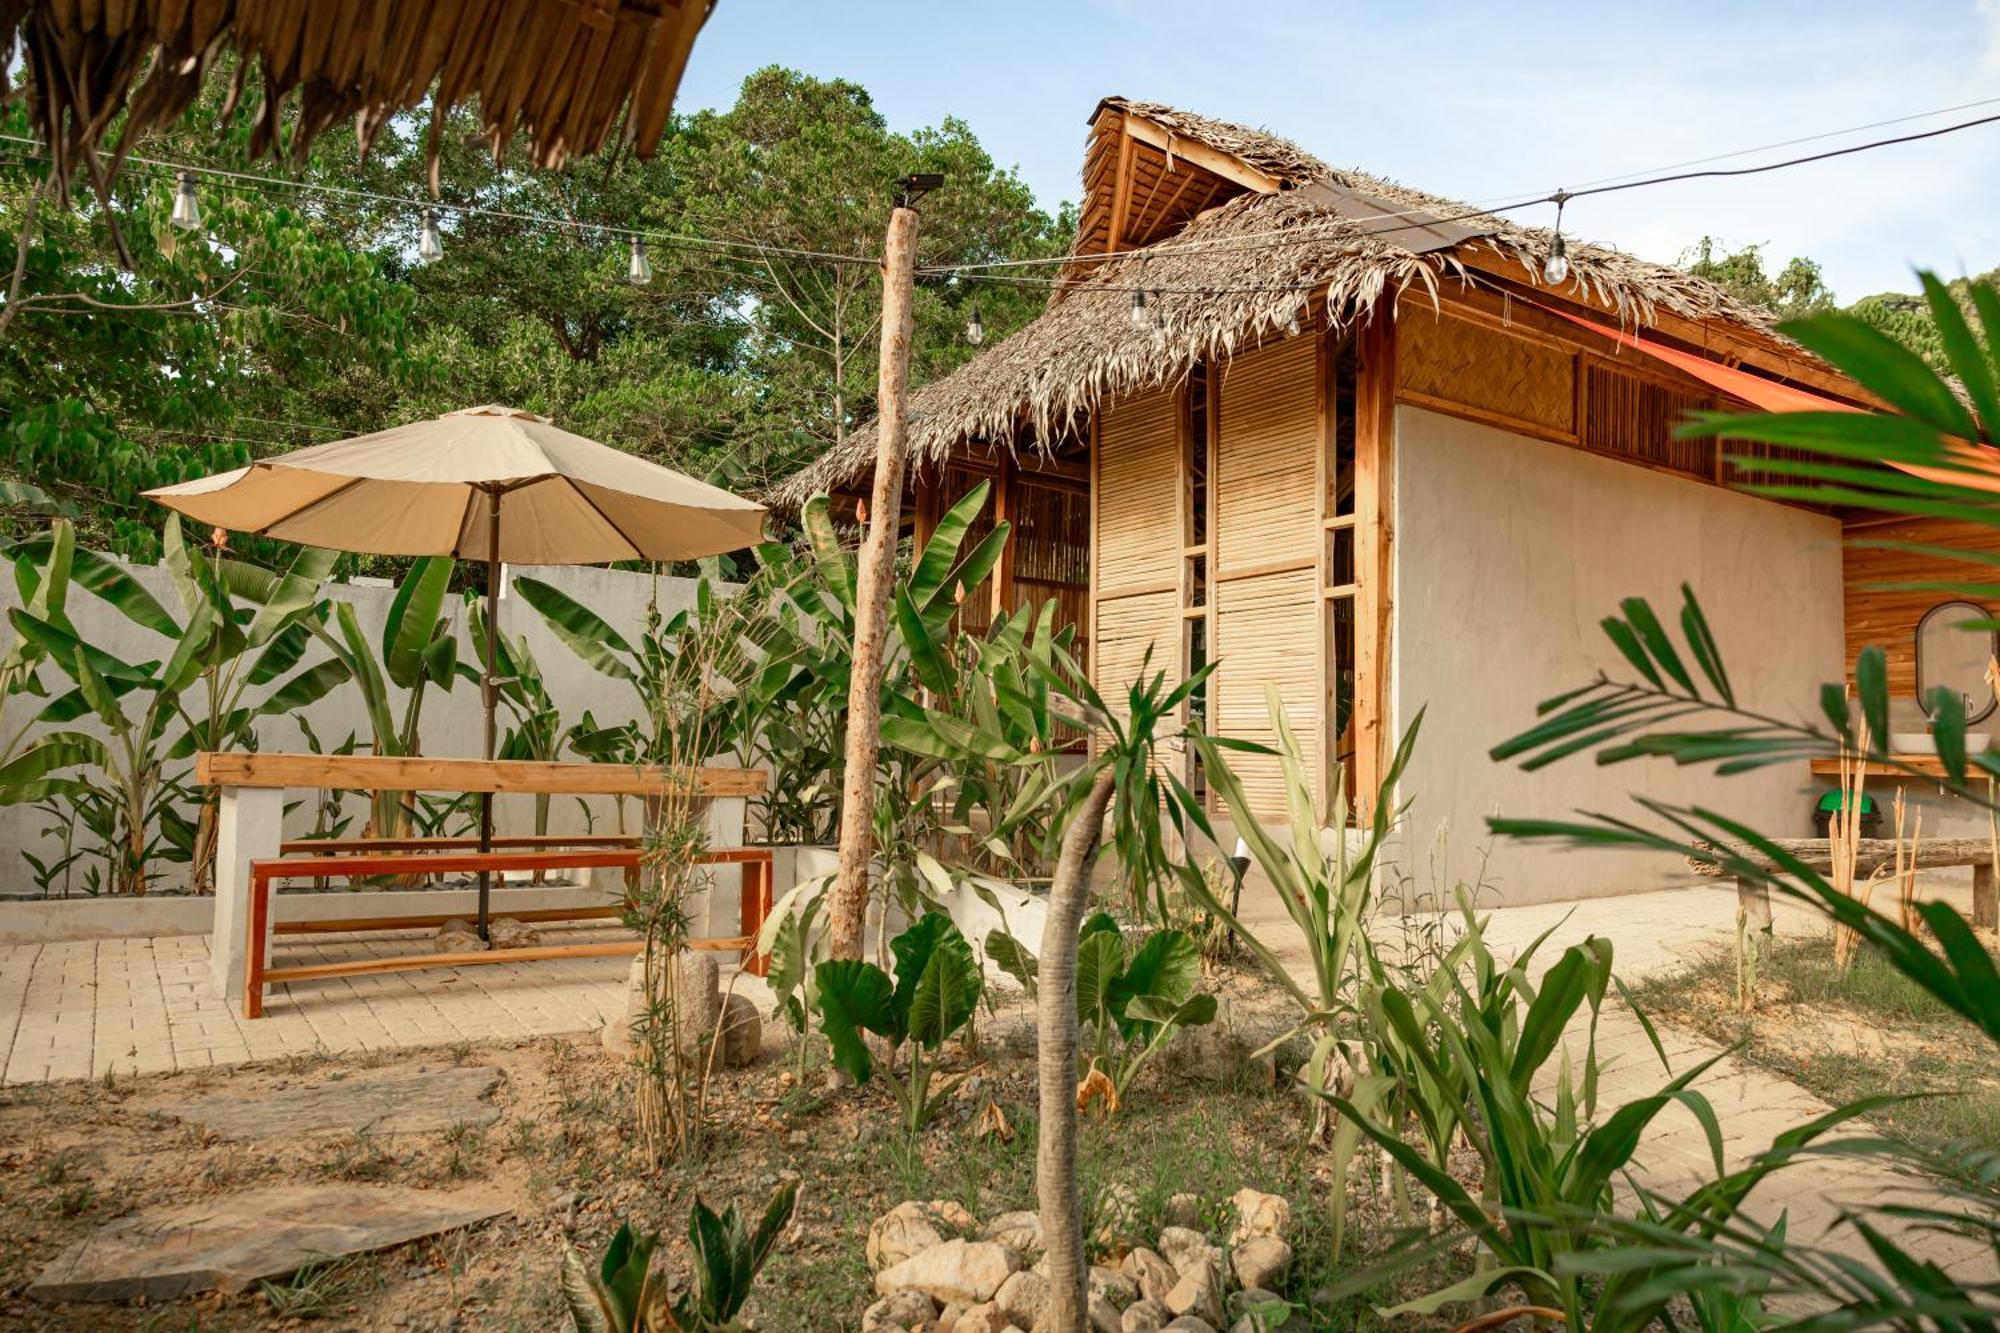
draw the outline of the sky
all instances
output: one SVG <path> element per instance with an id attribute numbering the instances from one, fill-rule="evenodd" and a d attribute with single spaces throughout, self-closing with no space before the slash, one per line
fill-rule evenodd
<path id="1" fill-rule="evenodd" d="M 2000 0 L 1896 0 L 1892 3 L 1572 4 L 1310 3 L 1305 0 L 1016 0 L 1012 3 L 722 0 L 695 48 L 678 104 L 682 111 L 729 105 L 744 75 L 770 63 L 862 83 L 893 128 L 907 131 L 955 117 L 965 120 L 998 163 L 1016 168 L 1046 208 L 1076 197 L 1087 118 L 1103 95 L 1152 100 L 1272 130 L 1325 160 L 1465 201 L 1516 199 L 1800 137 L 1992 99 L 1992 104 L 1715 164 L 1727 168 L 2000 114 Z M 1839 300 L 1913 287 L 1916 265 L 1954 276 L 2000 267 L 2000 124 L 1749 178 L 1674 184 L 1571 202 L 1565 231 L 1669 263 L 1708 234 L 1732 247 L 1761 243 L 1776 266 L 1795 254 L 1819 259 Z M 1553 210 L 1543 206 L 1514 216 L 1546 225 Z"/>

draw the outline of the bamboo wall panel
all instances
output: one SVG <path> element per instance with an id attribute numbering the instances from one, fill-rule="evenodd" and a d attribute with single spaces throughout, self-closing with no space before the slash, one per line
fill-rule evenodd
<path id="1" fill-rule="evenodd" d="M 1266 684 L 1275 684 L 1316 786 L 1320 781 L 1320 686 L 1318 670 L 1316 569 L 1308 569 L 1230 581 L 1218 587 L 1217 651 L 1223 662 L 1211 684 L 1212 724 L 1220 734 L 1276 747 L 1276 737 L 1267 706 Z M 1252 812 L 1261 819 L 1285 821 L 1288 807 L 1282 771 L 1277 757 L 1231 753 L 1230 767 L 1241 777 Z"/>
<path id="2" fill-rule="evenodd" d="M 1150 673 L 1165 670 L 1171 680 L 1177 675 L 1179 658 L 1177 593 L 1171 589 L 1098 600 L 1096 634 L 1093 643 L 1093 676 L 1108 705 L 1120 706 L 1126 685 L 1137 679 L 1151 649 Z"/>
<path id="3" fill-rule="evenodd" d="M 1218 577 L 1242 570 L 1316 558 L 1318 542 L 1318 458 L 1322 425 L 1316 337 L 1302 336 L 1240 354 L 1225 367 L 1221 382 L 1214 486 Z"/>
<path id="4" fill-rule="evenodd" d="M 1576 428 L 1574 355 L 1561 348 L 1469 321 L 1414 308 L 1399 311 L 1396 351 L 1400 391 L 1418 397 L 1459 404 L 1496 416 L 1525 422 L 1555 434 L 1574 436 Z"/>
<path id="5" fill-rule="evenodd" d="M 1976 565 L 1913 553 L 1848 545 L 1843 554 L 1846 665 L 1849 671 L 1861 648 L 1879 645 L 1886 653 L 1891 699 L 1915 700 L 1915 633 L 1919 619 L 1934 605 L 1956 599 L 1943 592 L 1889 590 L 1868 586 L 1879 583 L 1936 580 L 1985 581 L 1989 572 Z M 1863 530 L 1863 539 L 1920 543 L 2000 555 L 2000 532 L 1973 524 L 1943 519 L 1918 519 Z"/>
<path id="6" fill-rule="evenodd" d="M 1179 560 L 1179 467 L 1180 413 L 1179 394 L 1163 388 L 1120 400 L 1103 411 L 1097 440 L 1098 530 L 1096 534 L 1097 583 L 1100 600 L 1126 591 L 1172 585 L 1177 581 Z"/>

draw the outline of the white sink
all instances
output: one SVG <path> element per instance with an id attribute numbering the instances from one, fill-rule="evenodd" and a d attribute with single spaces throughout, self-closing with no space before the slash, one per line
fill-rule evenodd
<path id="1" fill-rule="evenodd" d="M 1929 732 L 1916 733 L 1890 733 L 1890 749 L 1892 753 L 1907 755 L 1927 755 L 1936 753 L 1935 740 Z M 1988 749 L 1992 740 L 1992 733 L 1968 732 L 1965 737 L 1966 750 L 1969 755 L 1981 754 Z"/>

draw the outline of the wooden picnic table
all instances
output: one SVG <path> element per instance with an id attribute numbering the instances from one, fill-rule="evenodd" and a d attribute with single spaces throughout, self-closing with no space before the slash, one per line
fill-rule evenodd
<path id="1" fill-rule="evenodd" d="M 1918 870 L 1968 866 L 1973 869 L 1973 924 L 1990 929 L 2000 928 L 2000 898 L 1996 898 L 1993 845 L 1987 838 L 1925 839 L 1915 848 L 1914 865 Z M 1859 839 L 1856 845 L 1855 870 L 1863 878 L 1896 865 L 1898 843 L 1892 839 Z M 1833 863 L 1827 838 L 1771 839 L 1772 844 L 1819 873 L 1829 871 Z M 1736 876 L 1739 898 L 1754 928 L 1770 930 L 1771 914 L 1768 885 Z M 1692 856 L 1687 861 L 1693 873 L 1708 877 L 1730 877 L 1726 869 Z M 1775 864 L 1769 856 L 1740 845 L 1728 849 L 1764 869 L 1773 869 Z"/>

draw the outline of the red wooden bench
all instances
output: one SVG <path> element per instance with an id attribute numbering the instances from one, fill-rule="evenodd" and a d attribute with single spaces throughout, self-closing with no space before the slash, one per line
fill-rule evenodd
<path id="1" fill-rule="evenodd" d="M 250 862 L 250 906 L 246 918 L 244 1016 L 253 1019 L 263 1016 L 265 990 L 271 985 L 414 970 L 571 958 L 633 956 L 644 947 L 638 939 L 472 952 L 434 952 L 277 967 L 266 962 L 272 934 L 340 933 L 436 927 L 453 918 L 450 914 L 296 921 L 273 926 L 271 916 L 272 887 L 276 880 L 402 874 L 426 874 L 619 868 L 635 876 L 642 862 L 637 840 L 625 839 L 628 845 L 546 848 L 540 839 L 504 839 L 500 842 L 529 842 L 530 848 L 488 852 L 409 849 L 466 840 L 367 840 L 392 843 L 403 850 L 335 855 L 287 855 Z M 756 937 L 772 905 L 772 855 L 767 848 L 722 848 L 697 857 L 698 864 L 741 864 L 747 868 L 741 892 L 741 936 L 689 940 L 689 948 L 736 952 L 746 970 L 762 975 L 769 961 L 755 952 Z M 626 909 L 619 904 L 525 910 L 509 914 L 526 922 L 618 919 Z M 316 847 L 311 840 L 286 845 Z"/>

